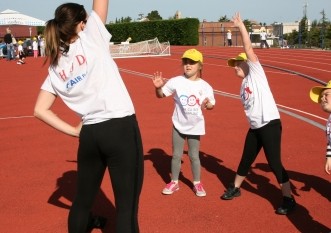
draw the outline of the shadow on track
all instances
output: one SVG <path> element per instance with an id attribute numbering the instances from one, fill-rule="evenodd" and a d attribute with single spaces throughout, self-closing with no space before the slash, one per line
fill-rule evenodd
<path id="1" fill-rule="evenodd" d="M 63 173 L 62 176 L 57 179 L 56 185 L 56 189 L 51 195 L 48 200 L 48 203 L 56 206 L 61 208 L 70 209 L 72 203 L 74 199 L 76 194 L 77 172 L 78 171 L 72 170 Z M 95 215 L 106 217 L 108 220 L 105 228 L 100 231 L 106 233 L 115 233 L 115 225 L 112 220 L 115 219 L 115 208 L 114 206 L 101 189 L 100 189 L 98 193 L 93 206 L 92 211 Z M 71 203 L 69 204 L 60 200 L 67 200 Z"/>

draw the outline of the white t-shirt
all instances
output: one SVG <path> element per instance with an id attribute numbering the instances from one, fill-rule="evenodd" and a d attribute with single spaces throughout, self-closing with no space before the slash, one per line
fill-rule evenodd
<path id="1" fill-rule="evenodd" d="M 330 114 L 327 121 L 326 126 L 326 135 L 327 143 L 326 156 L 329 157 L 331 156 L 331 114 Z"/>
<path id="2" fill-rule="evenodd" d="M 89 17 L 84 31 L 79 33 L 79 37 L 74 43 L 70 44 L 70 48 L 67 54 L 61 56 L 56 67 L 49 67 L 49 73 L 41 88 L 42 89 L 61 97 L 65 104 L 82 118 L 84 124 L 92 124 L 104 121 L 113 118 L 119 118 L 131 115 L 135 113 L 131 99 L 120 75 L 117 66 L 111 56 L 109 49 L 109 43 L 111 36 L 97 14 L 93 10 Z"/>
<path id="3" fill-rule="evenodd" d="M 232 33 L 231 32 L 227 32 L 227 38 L 228 40 L 232 38 Z"/>
<path id="4" fill-rule="evenodd" d="M 240 95 L 241 99 L 248 121 L 250 125 L 250 128 L 255 129 L 259 128 L 267 124 L 272 120 L 280 118 L 279 112 L 275 102 L 271 91 L 264 71 L 259 61 L 255 62 L 252 62 L 248 60 L 247 63 L 249 67 L 249 73 L 243 80 L 241 86 Z"/>
<path id="5" fill-rule="evenodd" d="M 32 44 L 33 50 L 38 50 L 38 42 L 34 40 Z"/>
<path id="6" fill-rule="evenodd" d="M 188 79 L 184 76 L 178 76 L 171 79 L 161 88 L 165 96 L 173 95 L 175 103 L 175 108 L 172 117 L 172 121 L 174 126 L 180 133 L 190 135 L 205 135 L 205 123 L 203 114 L 201 108 L 201 103 L 205 98 L 209 98 L 210 102 L 215 105 L 215 100 L 213 90 L 211 86 L 207 82 L 202 79 L 196 81 L 192 81 Z"/>
<path id="7" fill-rule="evenodd" d="M 23 52 L 23 48 L 22 44 L 19 44 L 17 49 L 19 53 L 20 52 Z"/>
<path id="8" fill-rule="evenodd" d="M 261 32 L 260 35 L 260 39 L 262 40 L 266 40 L 267 39 L 267 35 L 266 32 Z"/>

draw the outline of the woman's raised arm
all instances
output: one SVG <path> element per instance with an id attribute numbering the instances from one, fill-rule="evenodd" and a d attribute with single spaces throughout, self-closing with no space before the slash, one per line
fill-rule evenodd
<path id="1" fill-rule="evenodd" d="M 97 13 L 104 24 L 106 23 L 107 18 L 108 8 L 109 0 L 93 0 L 93 10 Z"/>

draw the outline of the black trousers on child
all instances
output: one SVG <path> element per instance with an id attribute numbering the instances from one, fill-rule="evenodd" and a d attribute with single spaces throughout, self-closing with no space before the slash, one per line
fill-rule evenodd
<path id="1" fill-rule="evenodd" d="M 272 171 L 275 175 L 277 180 L 279 184 L 286 183 L 289 179 L 288 175 L 282 164 L 281 159 L 281 141 L 282 127 L 280 119 L 276 119 L 271 121 L 266 125 L 258 129 L 249 129 L 247 133 L 243 152 L 241 160 L 237 170 L 237 174 L 241 176 L 247 176 L 247 175 L 252 164 L 255 160 L 262 147 L 263 148 L 269 165 Z"/>
<path id="2" fill-rule="evenodd" d="M 134 115 L 128 117 L 112 119 L 107 121 L 95 124 L 83 126 L 79 137 L 77 180 L 77 196 L 76 196 L 69 214 L 68 223 L 69 233 L 85 233 L 88 222 L 90 211 L 93 205 L 94 200 L 100 188 L 106 168 L 108 168 L 114 194 L 116 210 L 116 221 L 108 220 L 110 224 L 116 224 L 116 233 L 139 233 L 138 218 L 138 206 L 143 180 L 143 148 L 138 123 Z"/>

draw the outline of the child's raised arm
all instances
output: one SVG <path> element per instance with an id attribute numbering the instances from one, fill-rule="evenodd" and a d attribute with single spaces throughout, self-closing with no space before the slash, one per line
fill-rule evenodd
<path id="1" fill-rule="evenodd" d="M 241 34 L 244 48 L 245 52 L 247 56 L 247 59 L 253 62 L 257 61 L 257 58 L 253 50 L 249 35 L 245 26 L 240 16 L 240 14 L 238 11 L 232 18 L 232 20 L 234 24 L 234 26 L 238 27 Z"/>

